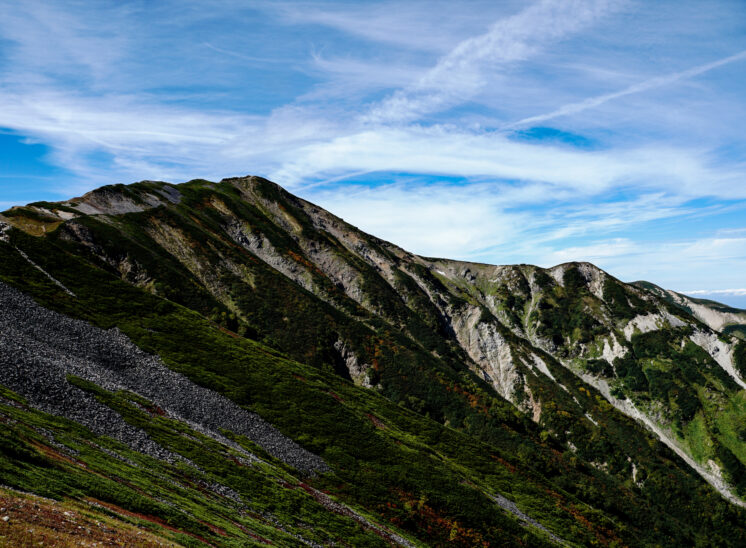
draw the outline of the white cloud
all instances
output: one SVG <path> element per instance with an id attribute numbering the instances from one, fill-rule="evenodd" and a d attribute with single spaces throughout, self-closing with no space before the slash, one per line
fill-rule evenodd
<path id="1" fill-rule="evenodd" d="M 740 288 L 738 289 L 733 289 L 711 290 L 696 290 L 684 291 L 683 293 L 690 295 L 714 295 L 737 296 L 746 296 L 746 288 Z"/>
<path id="2" fill-rule="evenodd" d="M 499 195 L 487 185 L 471 186 L 466 193 L 464 188 L 443 184 L 420 184 L 416 182 L 400 182 L 370 188 L 363 186 L 356 187 L 347 185 L 342 192 L 326 189 L 317 189 L 301 193 L 308 199 L 346 219 L 350 223 L 365 231 L 422 255 L 468 259 L 482 247 L 506 244 L 519 235 L 519 228 L 528 220 L 521 214 L 502 211 Z"/>
<path id="3" fill-rule="evenodd" d="M 486 80 L 485 73 L 502 64 L 524 60 L 539 51 L 543 45 L 576 31 L 610 11 L 615 3 L 605 0 L 543 0 L 528 7 L 517 14 L 498 20 L 484 34 L 466 39 L 438 61 L 436 65 L 419 78 L 414 84 L 396 92 L 374 107 L 362 118 L 366 121 L 375 123 L 404 122 L 414 121 L 427 114 L 439 111 L 468 100 L 484 88 Z"/>
<path id="4" fill-rule="evenodd" d="M 689 215 L 693 212 L 675 199 L 659 195 L 642 195 L 633 199 L 602 204 L 584 202 L 580 204 L 542 184 L 520 185 L 498 182 L 432 184 L 418 179 L 384 175 L 386 183 L 371 188 L 362 184 L 334 184 L 306 187 L 299 190 L 301 196 L 326 208 L 362 229 L 418 254 L 492 263 L 501 263 L 533 261 L 547 266 L 579 257 L 595 261 L 600 257 L 607 258 L 634 250 L 634 243 L 622 237 L 590 247 L 574 247 L 557 251 L 556 247 L 569 239 L 619 232 L 646 222 Z M 550 195 L 554 200 L 551 206 L 539 212 L 532 209 L 536 204 L 544 202 Z"/>
<path id="5" fill-rule="evenodd" d="M 312 70 L 306 71 L 312 75 L 322 74 L 323 82 L 315 85 L 313 89 L 298 98 L 299 102 L 306 103 L 310 101 L 333 100 L 358 100 L 377 91 L 406 86 L 416 79 L 418 73 L 422 71 L 421 67 L 406 63 L 391 63 L 384 60 L 363 60 L 351 57 L 325 56 L 318 52 L 312 54 L 313 63 Z"/>
<path id="6" fill-rule="evenodd" d="M 584 151 L 564 147 L 517 142 L 497 133 L 475 133 L 442 127 L 377 128 L 295 148 L 279 155 L 281 166 L 269 175 L 283 185 L 297 186 L 304 180 L 347 171 L 388 171 L 462 176 L 466 177 L 481 176 L 511 180 L 540 182 L 586 195 L 627 186 L 667 190 L 675 193 L 693 196 L 712 195 L 731 198 L 746 198 L 746 187 L 733 184 L 740 180 L 741 174 L 709 165 L 704 151 L 649 146 L 639 149 L 607 151 Z M 707 180 L 710 186 L 706 191 L 700 187 L 703 180 Z"/>
<path id="7" fill-rule="evenodd" d="M 124 52 L 129 39 L 125 31 L 131 9 L 124 4 L 89 9 L 85 18 L 73 11 L 46 2 L 9 0 L 0 7 L 0 36 L 9 41 L 3 49 L 6 60 L 14 69 L 9 75 L 6 71 L 3 79 L 4 83 L 49 85 L 56 79 L 83 76 L 87 85 L 94 87 L 107 86 L 116 81 L 120 82 L 117 69 L 124 61 Z"/>

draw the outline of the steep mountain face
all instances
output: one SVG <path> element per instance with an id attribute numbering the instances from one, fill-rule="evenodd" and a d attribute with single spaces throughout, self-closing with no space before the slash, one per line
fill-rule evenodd
<path id="1" fill-rule="evenodd" d="M 742 339 L 746 339 L 746 310 L 734 308 L 711 300 L 694 298 L 670 290 L 666 290 L 649 282 L 639 281 L 632 284 L 649 291 L 697 318 L 714 330 L 735 336 Z"/>
<path id="2" fill-rule="evenodd" d="M 214 183 L 199 180 L 179 185 L 151 182 L 105 187 L 68 202 L 34 204 L 5 212 L 0 220 L 0 280 L 35 298 L 57 343 L 49 347 L 36 328 L 8 315 L 1 336 L 16 343 L 0 348 L 1 383 L 10 391 L 0 413 L 23 425 L 10 402 L 23 399 L 28 412 L 61 414 L 95 436 L 115 439 L 119 451 L 139 452 L 172 475 L 183 458 L 196 463 L 203 482 L 220 483 L 225 474 L 194 459 L 201 450 L 182 439 L 207 439 L 220 459 L 262 459 L 261 482 L 301 486 L 303 504 L 331 515 L 323 533 L 267 494 L 251 527 L 265 538 L 326 543 L 352 531 L 366 542 L 484 545 L 510 543 L 737 545 L 744 542 L 742 499 L 746 494 L 746 391 L 746 343 L 733 336 L 745 316 L 645 284 L 625 284 L 586 262 L 545 269 L 527 265 L 495 266 L 421 257 L 362 232 L 337 217 L 263 179 L 248 176 Z M 7 454 L 0 482 L 39 492 L 31 482 L 14 481 L 16 455 Z M 178 443 L 147 421 L 147 409 L 163 410 L 166 431 L 185 432 Z M 227 482 L 234 503 L 254 512 L 246 485 Z M 2 292 L 6 310 L 34 309 L 9 287 Z M 98 408 L 117 428 L 87 422 L 79 407 Z M 77 355 L 73 347 L 78 333 L 92 334 L 92 351 Z M 66 386 L 59 394 L 82 394 L 74 406 L 63 397 L 39 398 L 54 386 Z M 226 531 L 225 519 L 201 511 L 199 519 Z M 227 539 L 207 535 L 183 525 L 179 529 L 220 544 Z M 59 371 L 44 386 L 38 371 Z M 252 419 L 272 441 L 252 433 Z M 177 385 L 181 399 L 163 395 Z M 230 526 L 229 535 L 241 536 L 240 527 Z"/>

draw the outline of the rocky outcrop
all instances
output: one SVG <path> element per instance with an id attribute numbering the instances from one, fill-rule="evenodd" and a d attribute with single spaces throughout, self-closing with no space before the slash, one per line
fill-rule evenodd
<path id="1" fill-rule="evenodd" d="M 15 248 L 18 253 L 32 266 L 39 271 L 71 297 L 75 297 L 75 294 L 66 287 L 58 280 L 55 278 L 40 266 L 28 257 L 26 253 L 19 249 Z"/>
<path id="2" fill-rule="evenodd" d="M 263 234 L 251 231 L 250 227 L 234 218 L 227 217 L 223 228 L 232 240 L 259 258 L 268 265 L 284 275 L 307 290 L 316 293 L 321 293 L 320 289 L 313 282 L 313 278 L 307 267 L 278 252 L 267 238 Z"/>
<path id="3" fill-rule="evenodd" d="M 451 323 L 458 342 L 468 355 L 479 367 L 498 393 L 506 399 L 513 402 L 518 401 L 515 394 L 516 387 L 520 385 L 521 376 L 517 365 L 513 358 L 511 347 L 494 323 L 481 321 L 481 310 L 476 307 L 471 307 L 462 312 L 452 314 Z"/>
<path id="4" fill-rule="evenodd" d="M 746 326 L 746 310 L 740 310 L 712 301 L 692 298 L 680 293 L 671 290 L 667 290 L 648 282 L 635 282 L 634 286 L 641 287 L 687 312 L 715 331 L 721 331 L 726 327 L 732 325 Z"/>
<path id="5" fill-rule="evenodd" d="M 0 221 L 0 241 L 7 243 L 9 243 L 10 239 L 9 233 L 12 228 L 12 226 L 4 221 Z"/>
<path id="6" fill-rule="evenodd" d="M 639 315 L 632 319 L 624 328 L 624 334 L 628 342 L 635 333 L 647 333 L 653 331 L 658 330 L 667 324 L 673 327 L 681 327 L 685 325 L 685 322 L 665 311 L 658 313 L 652 313 L 644 315 Z"/>
<path id="7" fill-rule="evenodd" d="M 112 215 L 139 212 L 163 205 L 178 203 L 181 199 L 181 193 L 174 187 L 168 184 L 158 183 L 160 187 L 147 192 L 143 191 L 130 194 L 114 187 L 103 187 L 88 193 L 82 197 L 72 200 L 63 205 L 88 215 L 99 215 L 103 214 Z M 150 181 L 143 181 L 143 183 L 153 183 Z"/>
<path id="8" fill-rule="evenodd" d="M 370 364 L 360 363 L 358 356 L 354 352 L 343 340 L 339 339 L 333 345 L 339 356 L 350 377 L 354 383 L 368 388 L 372 387 L 367 374 Z"/>

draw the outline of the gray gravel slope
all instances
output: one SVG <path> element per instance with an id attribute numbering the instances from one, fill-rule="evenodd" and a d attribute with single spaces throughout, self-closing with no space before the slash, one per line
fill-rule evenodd
<path id="1" fill-rule="evenodd" d="M 0 282 L 0 383 L 26 397 L 31 404 L 46 412 L 63 416 L 88 427 L 96 433 L 116 438 L 134 449 L 158 458 L 172 461 L 177 457 L 154 442 L 145 432 L 126 423 L 116 412 L 100 403 L 91 395 L 68 383 L 65 376 L 73 375 L 86 379 L 108 390 L 127 390 L 137 393 L 165 410 L 169 416 L 189 422 L 207 434 L 224 439 L 218 432 L 222 428 L 247 437 L 265 449 L 268 453 L 305 473 L 325 472 L 329 469 L 321 458 L 302 448 L 256 414 L 245 410 L 218 393 L 198 386 L 182 375 L 168 369 L 158 357 L 143 352 L 118 329 L 103 330 L 83 321 L 76 320 L 44 308 L 16 289 Z"/>

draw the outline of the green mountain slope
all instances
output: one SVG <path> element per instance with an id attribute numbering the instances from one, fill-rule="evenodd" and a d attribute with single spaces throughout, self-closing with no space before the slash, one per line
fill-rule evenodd
<path id="1" fill-rule="evenodd" d="M 743 545 L 744 510 L 721 497 L 740 503 L 746 448 L 742 439 L 744 346 L 649 291 L 626 285 L 588 264 L 568 264 L 546 270 L 526 265 L 498 267 L 419 257 L 355 229 L 338 218 L 258 177 L 211 182 L 195 181 L 180 185 L 150 182 L 109 187 L 61 204 L 38 203 L 4 212 L 0 229 L 0 281 L 25 293 L 43 307 L 104 329 L 118 328 L 132 342 L 192 383 L 260 416 L 325 463 L 315 471 L 296 468 L 236 431 L 191 419 L 188 402 L 163 409 L 134 384 L 104 385 L 102 364 L 94 360 L 87 378 L 69 374 L 65 382 L 169 453 L 168 458 L 139 453 L 110 433 L 92 432 L 69 412 L 68 420 L 52 417 L 32 396 L 6 391 L 0 412 L 10 425 L 3 448 L 0 483 L 49 496 L 92 499 L 159 520 L 173 528 L 160 531 L 183 543 L 241 544 L 255 535 L 285 546 L 295 543 L 517 545 L 563 542 L 572 545 Z M 241 450 L 263 460 L 241 467 Z M 7 368 L 20 359 L 7 350 L 0 363 Z M 111 452 L 136 464 L 126 469 Z"/>

